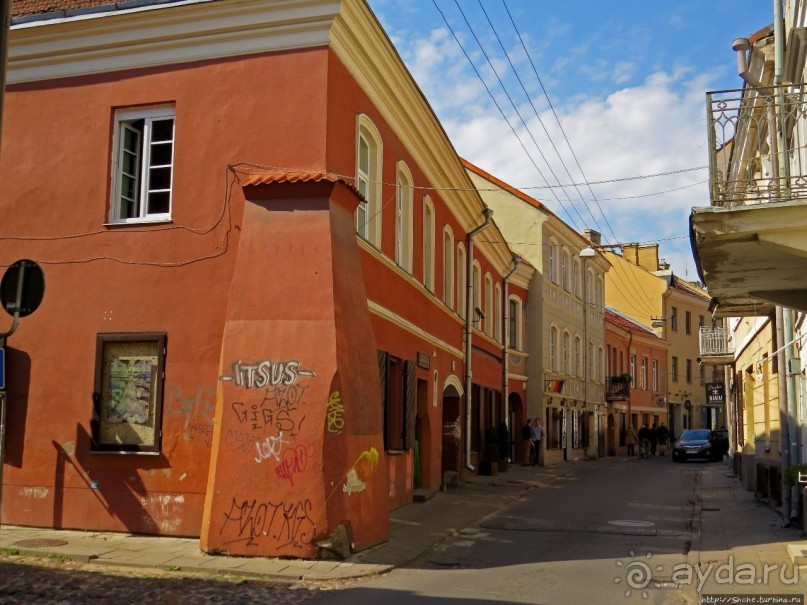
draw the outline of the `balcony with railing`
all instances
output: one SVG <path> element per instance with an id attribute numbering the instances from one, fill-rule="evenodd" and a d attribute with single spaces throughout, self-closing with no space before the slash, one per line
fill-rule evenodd
<path id="1" fill-rule="evenodd" d="M 700 360 L 702 364 L 713 365 L 723 365 L 733 363 L 734 359 L 735 347 L 733 335 L 733 331 L 723 327 L 711 327 L 701 326 L 699 332 Z"/>
<path id="2" fill-rule="evenodd" d="M 623 375 L 606 377 L 606 401 L 630 400 L 630 377 Z"/>
<path id="3" fill-rule="evenodd" d="M 807 103 L 804 84 L 773 87 L 754 87 L 749 85 L 742 89 L 707 93 L 710 182 L 710 207 L 693 208 L 690 220 L 692 246 L 699 274 L 717 305 L 715 317 L 769 314 L 775 304 L 807 311 L 807 272 L 803 272 L 803 259 L 807 252 Z"/>

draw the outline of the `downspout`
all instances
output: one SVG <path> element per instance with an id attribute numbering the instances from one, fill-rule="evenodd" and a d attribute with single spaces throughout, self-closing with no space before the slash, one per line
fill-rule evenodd
<path id="1" fill-rule="evenodd" d="M 508 350 L 510 347 L 509 320 L 509 281 L 516 272 L 520 264 L 521 260 L 519 256 L 513 256 L 513 268 L 503 277 L 502 300 L 502 306 L 504 310 L 502 331 L 503 337 L 502 341 L 503 345 L 502 353 L 503 385 L 502 389 L 503 397 L 504 420 L 509 430 L 509 365 Z"/>
<path id="2" fill-rule="evenodd" d="M 785 348 L 781 346 L 776 354 L 778 369 L 778 400 L 780 427 L 780 477 L 784 477 L 786 468 L 790 465 L 789 436 L 788 399 L 788 387 L 785 377 L 787 362 Z M 775 327 L 776 343 L 787 343 L 785 332 L 785 321 L 784 316 L 786 311 L 778 304 L 775 308 Z M 781 489 L 783 523 L 786 527 L 789 523 L 791 512 L 791 489 L 782 482 Z"/>
<path id="3" fill-rule="evenodd" d="M 466 439 L 465 443 L 466 455 L 466 468 L 471 471 L 475 471 L 475 467 L 471 463 L 472 378 L 471 363 L 472 343 L 473 293 L 473 237 L 491 225 L 493 212 L 491 208 L 485 208 L 484 213 L 485 221 L 467 234 L 466 243 L 467 252 L 466 259 L 466 288 L 465 339 L 465 387 L 466 409 Z"/>
<path id="4" fill-rule="evenodd" d="M 796 384 L 795 376 L 798 369 L 798 360 L 794 351 L 794 325 L 795 319 L 793 310 L 782 308 L 783 339 L 785 364 L 780 367 L 780 382 L 782 370 L 785 372 L 787 409 L 786 408 L 787 433 L 783 425 L 780 441 L 784 446 L 782 450 L 782 465 L 792 466 L 799 463 L 798 446 Z M 778 113 L 784 111 L 784 91 L 782 86 L 784 63 L 784 17 L 782 0 L 774 0 L 774 38 L 775 48 L 774 81 L 778 97 L 777 127 L 776 131 L 781 174 L 776 174 L 780 184 L 780 199 L 790 200 L 789 166 L 785 147 L 784 118 Z M 783 510 L 784 521 L 787 526 L 799 516 L 795 506 L 798 501 L 798 489 L 795 484 L 783 497 Z"/>

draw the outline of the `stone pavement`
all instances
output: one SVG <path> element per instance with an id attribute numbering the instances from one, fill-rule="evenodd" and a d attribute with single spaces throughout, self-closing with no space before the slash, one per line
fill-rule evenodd
<path id="1" fill-rule="evenodd" d="M 526 467 L 511 464 L 508 471 L 493 477 L 475 477 L 444 493 L 440 492 L 423 503 L 416 503 L 392 512 L 390 516 L 390 537 L 388 541 L 343 560 L 303 560 L 262 557 L 237 557 L 221 555 L 209 555 L 199 550 L 199 539 L 146 536 L 123 533 L 44 529 L 14 526 L 0 526 L 0 553 L 17 551 L 20 555 L 62 557 L 84 563 L 227 575 L 259 576 L 266 579 L 294 582 L 304 580 L 328 581 L 382 574 L 411 562 L 451 535 L 493 513 L 533 487 L 544 485 L 573 470 L 574 464 L 557 467 Z"/>
<path id="2" fill-rule="evenodd" d="M 0 527 L 0 552 L 18 551 L 22 555 L 63 557 L 84 563 L 224 575 L 254 576 L 293 583 L 301 581 L 332 581 L 381 574 L 412 563 L 447 538 L 484 519 L 535 487 L 548 485 L 583 465 L 605 465 L 624 462 L 625 458 L 608 458 L 539 468 L 511 465 L 509 471 L 494 477 L 474 477 L 445 493 L 438 493 L 426 502 L 413 504 L 390 513 L 390 540 L 340 561 L 317 561 L 208 555 L 199 550 L 198 539 L 141 536 L 121 533 L 54 530 L 8 526 Z M 806 568 L 796 569 L 799 585 L 793 585 L 793 556 L 806 555 L 807 545 L 802 530 L 782 527 L 779 513 L 755 501 L 753 493 L 746 491 L 724 464 L 705 464 L 700 466 L 695 487 L 691 547 L 686 563 L 699 568 L 705 578 L 699 587 L 700 577 L 683 587 L 687 602 L 700 603 L 698 592 L 710 594 L 807 594 L 807 581 L 798 573 Z M 737 567 L 750 564 L 761 572 L 764 565 L 775 566 L 765 582 L 744 583 Z"/>
<path id="3" fill-rule="evenodd" d="M 697 566 L 701 574 L 685 591 L 689 602 L 700 603 L 698 596 L 692 591 L 701 583 L 699 594 L 740 595 L 804 595 L 807 591 L 807 567 L 800 566 L 801 560 L 794 561 L 793 554 L 807 548 L 803 530 L 795 527 L 783 527 L 782 518 L 779 512 L 756 500 L 753 492 L 747 491 L 727 464 L 707 464 L 699 474 L 696 486 L 692 533 L 693 541 L 687 563 Z M 766 565 L 769 571 L 765 576 Z"/>

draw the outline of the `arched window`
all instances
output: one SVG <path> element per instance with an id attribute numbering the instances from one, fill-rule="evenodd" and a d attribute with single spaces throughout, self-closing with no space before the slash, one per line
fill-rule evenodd
<path id="1" fill-rule="evenodd" d="M 558 272 L 557 263 L 558 263 L 556 246 L 553 240 L 550 239 L 548 246 L 548 259 L 549 263 L 548 268 L 550 281 L 553 283 L 558 283 Z"/>
<path id="2" fill-rule="evenodd" d="M 453 234 L 450 227 L 446 226 L 443 233 L 443 301 L 449 308 L 453 308 L 454 300 L 454 241 Z"/>
<path id="3" fill-rule="evenodd" d="M 517 350 L 522 350 L 522 330 L 521 326 L 522 318 L 522 302 L 517 296 L 511 296 L 508 302 L 508 342 L 508 347 Z"/>
<path id="4" fill-rule="evenodd" d="M 497 282 L 494 289 L 494 337 L 498 342 L 502 342 L 502 291 L 500 286 Z"/>
<path id="5" fill-rule="evenodd" d="M 562 349 L 561 353 L 562 357 L 562 367 L 561 371 L 565 374 L 570 374 L 570 357 L 571 353 L 570 334 L 564 330 L 563 336 Z"/>
<path id="6" fill-rule="evenodd" d="M 574 375 L 578 377 L 582 377 L 582 366 L 581 362 L 582 352 L 582 342 L 580 337 L 576 335 L 574 345 Z"/>
<path id="7" fill-rule="evenodd" d="M 493 302 L 494 296 L 492 279 L 490 274 L 486 272 L 485 279 L 485 303 L 484 312 L 485 316 L 484 325 L 484 332 L 489 336 L 493 336 L 493 326 L 495 321 L 494 316 Z"/>
<path id="8" fill-rule="evenodd" d="M 558 331 L 556 327 L 552 326 L 550 330 L 550 368 L 553 372 L 558 370 L 557 348 L 558 346 Z"/>
<path id="9" fill-rule="evenodd" d="M 435 213 L 433 204 L 429 196 L 425 196 L 423 200 L 423 284 L 429 291 L 434 292 L 434 251 L 435 229 Z"/>
<path id="10" fill-rule="evenodd" d="M 478 262 L 474 260 L 473 265 L 472 285 L 473 283 L 473 308 L 475 314 L 475 309 L 481 309 L 482 305 L 482 296 L 481 269 Z"/>
<path id="11" fill-rule="evenodd" d="M 581 297 L 580 276 L 580 262 L 575 258 L 573 262 L 572 271 L 572 287 L 574 295 L 579 298 Z"/>
<path id="12" fill-rule="evenodd" d="M 358 116 L 357 125 L 356 187 L 364 199 L 359 204 L 356 211 L 356 228 L 359 235 L 380 249 L 381 244 L 381 193 L 382 189 L 381 172 L 383 149 L 382 141 L 378 130 L 369 118 L 363 114 Z"/>
<path id="13" fill-rule="evenodd" d="M 396 179 L 396 185 L 395 260 L 400 267 L 411 273 L 412 269 L 412 241 L 413 237 L 412 228 L 412 215 L 413 181 L 411 173 L 404 162 L 399 160 Z"/>
<path id="14" fill-rule="evenodd" d="M 564 290 L 570 291 L 569 276 L 569 267 L 570 261 L 568 252 L 563 251 L 561 255 L 561 284 Z"/>
<path id="15" fill-rule="evenodd" d="M 467 261 L 465 247 L 462 241 L 457 244 L 457 313 L 464 319 L 466 314 L 467 280 Z"/>

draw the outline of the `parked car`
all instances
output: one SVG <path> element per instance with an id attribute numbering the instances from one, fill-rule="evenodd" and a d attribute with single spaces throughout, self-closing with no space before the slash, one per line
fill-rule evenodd
<path id="1" fill-rule="evenodd" d="M 726 434 L 725 447 L 722 437 L 716 435 L 711 431 L 707 429 L 692 429 L 683 431 L 673 447 L 672 458 L 674 462 L 683 462 L 690 459 L 705 459 L 709 461 L 715 461 L 720 460 L 727 451 L 728 440 Z"/>

